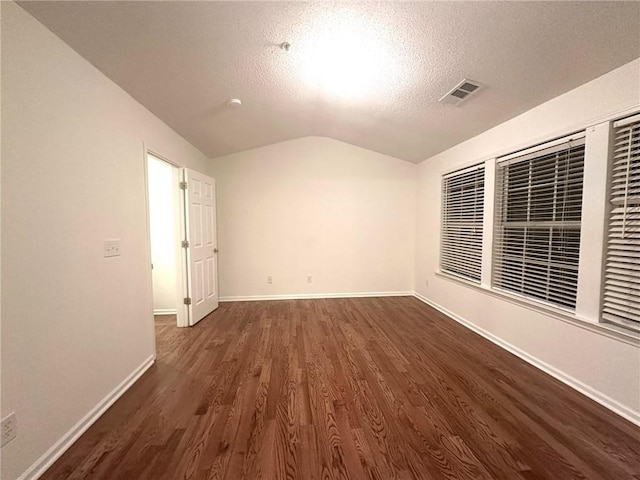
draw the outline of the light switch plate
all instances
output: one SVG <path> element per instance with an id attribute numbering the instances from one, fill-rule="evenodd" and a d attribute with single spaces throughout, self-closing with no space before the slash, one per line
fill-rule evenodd
<path id="1" fill-rule="evenodd" d="M 115 239 L 113 240 L 104 240 L 103 254 L 104 258 L 109 257 L 120 256 L 120 239 Z"/>

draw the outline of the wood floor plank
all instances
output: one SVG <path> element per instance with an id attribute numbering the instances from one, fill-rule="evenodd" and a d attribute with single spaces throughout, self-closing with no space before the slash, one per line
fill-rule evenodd
<path id="1" fill-rule="evenodd" d="M 411 297 L 366 298 L 222 303 L 219 309 L 192 328 L 178 329 L 168 316 L 156 322 L 157 363 L 44 474 L 42 479 L 187 480 L 366 480 L 530 480 L 547 479 L 640 480 L 640 429 L 565 385 Z"/>

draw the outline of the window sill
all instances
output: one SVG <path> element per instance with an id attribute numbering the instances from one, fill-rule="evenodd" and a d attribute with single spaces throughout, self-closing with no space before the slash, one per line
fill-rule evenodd
<path id="1" fill-rule="evenodd" d="M 613 324 L 603 323 L 597 323 L 584 318 L 579 317 L 571 312 L 558 308 L 533 301 L 523 297 L 500 290 L 489 288 L 481 285 L 455 276 L 441 271 L 435 271 L 437 276 L 444 279 L 482 292 L 486 294 L 539 313 L 542 313 L 551 317 L 579 327 L 617 340 L 635 346 L 640 346 L 640 331 L 634 331 Z"/>

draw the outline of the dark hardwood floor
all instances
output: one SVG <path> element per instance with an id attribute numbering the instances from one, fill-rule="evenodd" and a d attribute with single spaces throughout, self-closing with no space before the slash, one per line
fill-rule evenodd
<path id="1" fill-rule="evenodd" d="M 223 303 L 218 310 L 191 329 L 179 329 L 170 324 L 157 324 L 158 362 L 44 474 L 44 479 L 299 479 L 303 480 L 348 479 L 529 479 L 640 479 L 640 429 L 415 299 L 409 297 Z"/>

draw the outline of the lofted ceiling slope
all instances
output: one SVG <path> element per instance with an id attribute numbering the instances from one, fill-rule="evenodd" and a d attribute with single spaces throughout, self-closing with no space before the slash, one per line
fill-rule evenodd
<path id="1" fill-rule="evenodd" d="M 304 136 L 326 136 L 415 163 L 423 160 L 640 56 L 640 2 L 631 2 L 273 2 L 196 2 L 28 1 L 19 4 L 156 115 L 209 156 L 215 157 Z M 437 100 L 465 77 L 481 83 L 484 87 L 460 106 L 442 105 Z M 234 97 L 242 99 L 242 108 L 228 109 L 225 102 Z M 292 44 L 288 52 L 278 47 L 284 40 Z"/>

